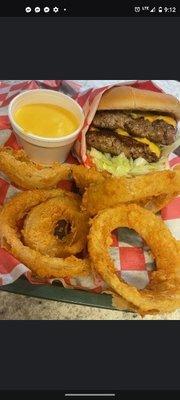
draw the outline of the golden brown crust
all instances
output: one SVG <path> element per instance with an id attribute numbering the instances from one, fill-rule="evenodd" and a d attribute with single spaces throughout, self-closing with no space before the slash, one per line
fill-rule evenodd
<path id="1" fill-rule="evenodd" d="M 180 257 L 179 246 L 167 227 L 159 217 L 157 217 L 151 212 L 140 207 L 134 204 L 130 204 L 101 211 L 92 221 L 88 241 L 88 249 L 91 260 L 94 267 L 98 273 L 111 289 L 136 307 L 141 314 L 172 311 L 180 307 L 180 288 L 179 273 Z M 136 231 L 144 240 L 149 245 L 156 262 L 156 270 L 151 273 L 150 282 L 146 288 L 139 290 L 135 287 L 124 282 L 122 278 L 118 276 L 114 267 L 114 263 L 108 252 L 110 241 L 110 232 L 119 227 L 127 227 Z"/>
<path id="2" fill-rule="evenodd" d="M 62 195 L 73 196 L 73 194 L 67 193 L 60 189 L 54 189 L 50 190 L 35 190 L 22 192 L 13 197 L 9 202 L 4 205 L 0 215 L 0 245 L 12 254 L 22 263 L 29 267 L 33 273 L 40 277 L 53 278 L 61 278 L 85 275 L 89 273 L 89 263 L 88 259 L 79 259 L 72 255 L 65 258 L 55 257 L 51 257 L 48 255 L 44 255 L 24 244 L 21 240 L 17 227 L 18 222 L 34 207 L 41 203 Z"/>
<path id="3" fill-rule="evenodd" d="M 91 168 L 87 168 L 82 165 L 77 165 L 73 164 L 75 165 L 71 165 L 72 175 L 78 188 L 80 189 L 81 193 L 83 193 L 86 187 L 87 187 L 91 184 L 94 183 L 98 184 L 99 182 L 103 182 L 108 175 L 109 177 L 109 174 L 105 172 L 106 173 L 98 171 L 97 169 L 93 167 Z"/>
<path id="4" fill-rule="evenodd" d="M 110 208 L 125 203 L 138 203 L 142 201 L 144 202 L 144 207 L 149 204 L 150 209 L 156 211 L 160 209 L 162 201 L 162 206 L 166 205 L 166 196 L 169 196 L 169 201 L 176 194 L 180 194 L 180 172 L 176 171 L 166 170 L 167 171 L 162 171 L 150 173 L 143 176 L 142 175 L 131 178 L 122 177 L 118 178 L 109 178 L 97 184 L 94 183 L 87 187 L 83 196 L 82 205 L 85 210 L 92 216 L 96 215 L 100 211 L 106 208 Z M 153 197 L 158 197 L 164 195 L 164 197 L 152 200 Z"/>
<path id="5" fill-rule="evenodd" d="M 161 112 L 171 114 L 177 119 L 175 120 L 180 120 L 180 104 L 179 100 L 175 97 L 171 95 L 152 91 L 133 88 L 129 86 L 121 86 L 119 87 L 115 87 L 106 91 L 103 95 L 98 106 L 98 110 L 136 110 Z"/>
<path id="6" fill-rule="evenodd" d="M 25 219 L 23 229 L 21 232 L 24 240 L 24 244 L 29 247 L 40 252 L 41 254 L 48 255 L 52 257 L 63 257 L 63 258 L 80 253 L 85 248 L 86 244 L 88 229 L 88 219 L 85 213 L 80 212 L 80 197 L 74 193 L 61 191 L 59 196 L 47 200 L 32 208 Z M 54 231 L 57 224 L 61 219 L 71 222 L 71 231 L 65 236 L 63 240 L 60 240 L 59 237 L 54 235 Z"/>
<path id="7" fill-rule="evenodd" d="M 29 160 L 27 156 L 23 150 L 14 150 L 10 148 L 0 147 L 0 171 L 7 175 L 10 180 L 15 184 L 21 188 L 26 189 L 47 189 L 56 187 L 59 181 L 69 179 L 70 172 L 70 168 L 68 164 L 64 164 L 54 163 L 50 166 L 41 166 Z"/>
<path id="8" fill-rule="evenodd" d="M 151 196 L 148 200 L 148 198 L 142 200 L 136 203 L 142 207 L 147 209 L 153 212 L 153 213 L 157 213 L 165 207 L 177 196 L 178 196 L 178 192 L 173 192 L 175 193 L 161 194 L 158 196 Z"/>

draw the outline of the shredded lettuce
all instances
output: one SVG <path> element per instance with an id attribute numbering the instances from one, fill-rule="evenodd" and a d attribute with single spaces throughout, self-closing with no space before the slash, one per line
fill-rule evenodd
<path id="1" fill-rule="evenodd" d="M 96 166 L 98 170 L 102 171 L 106 171 L 115 176 L 122 176 L 135 175 L 144 174 L 149 172 L 161 170 L 168 169 L 168 164 L 166 156 L 162 156 L 160 160 L 154 163 L 148 163 L 144 158 L 140 157 L 135 160 L 127 158 L 123 153 L 118 156 L 112 156 L 108 153 L 104 154 L 92 147 L 89 154 L 93 162 Z"/>

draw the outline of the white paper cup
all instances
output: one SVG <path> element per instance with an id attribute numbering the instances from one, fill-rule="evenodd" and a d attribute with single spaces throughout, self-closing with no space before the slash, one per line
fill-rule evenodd
<path id="1" fill-rule="evenodd" d="M 84 122 L 84 114 L 82 109 L 77 102 L 70 97 L 62 93 L 51 90 L 41 89 L 32 90 L 23 92 L 15 97 L 11 102 L 8 109 L 8 114 L 14 132 L 18 141 L 23 147 L 30 159 L 41 164 L 50 164 L 56 161 L 63 163 L 65 161 L 72 146 L 83 126 Z M 16 123 L 14 119 L 14 115 L 15 111 L 26 104 L 45 103 L 56 105 L 70 111 L 76 116 L 79 124 L 77 129 L 69 135 L 57 138 L 45 138 L 34 135 L 30 132 L 28 134 L 24 132 L 23 128 Z"/>

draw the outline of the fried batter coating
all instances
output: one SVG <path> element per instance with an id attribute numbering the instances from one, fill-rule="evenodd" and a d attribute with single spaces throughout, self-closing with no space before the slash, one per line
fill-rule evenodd
<path id="1" fill-rule="evenodd" d="M 64 194 L 48 200 L 34 207 L 28 214 L 25 220 L 22 232 L 25 244 L 31 248 L 51 257 L 65 257 L 80 253 L 85 248 L 88 230 L 88 218 L 86 214 L 80 211 L 80 196 L 70 193 L 68 195 Z M 70 222 L 71 228 L 69 233 L 61 240 L 54 233 L 57 223 L 62 220 Z"/>
<path id="2" fill-rule="evenodd" d="M 97 184 L 103 182 L 104 182 L 105 178 L 110 175 L 108 173 L 104 173 L 97 171 L 94 167 L 89 169 L 90 168 L 87 168 L 82 165 L 77 165 L 73 164 L 75 165 L 71 165 L 73 179 L 74 179 L 77 186 L 80 190 L 82 192 L 84 191 L 86 187 L 93 183 Z"/>
<path id="3" fill-rule="evenodd" d="M 68 164 L 64 164 L 54 163 L 50 166 L 43 166 L 30 161 L 28 157 L 23 150 L 12 150 L 11 148 L 1 147 L 0 150 L 0 171 L 6 174 L 11 181 L 18 186 L 23 189 L 47 189 L 56 187 L 59 181 L 69 179 L 71 171 Z"/>
<path id="4" fill-rule="evenodd" d="M 172 194 L 162 194 L 158 196 L 152 196 L 151 198 L 147 198 L 136 203 L 137 204 L 153 212 L 153 213 L 157 213 L 158 212 L 165 207 L 177 196 L 178 196 L 178 192 L 176 192 Z"/>
<path id="5" fill-rule="evenodd" d="M 79 259 L 72 255 L 72 256 L 65 258 L 52 257 L 48 255 L 43 255 L 38 251 L 30 248 L 22 243 L 17 227 L 18 222 L 34 207 L 41 203 L 54 198 L 66 196 L 77 199 L 76 195 L 59 189 L 54 189 L 52 190 L 39 190 L 27 191 L 20 193 L 15 196 L 4 206 L 0 215 L 0 236 L 1 246 L 6 249 L 11 253 L 19 260 L 30 268 L 34 273 L 40 277 L 53 278 L 71 277 L 78 275 L 88 274 L 89 268 L 89 261 L 86 259 Z"/>
<path id="6" fill-rule="evenodd" d="M 95 215 L 101 210 L 119 205 L 125 203 L 138 203 L 142 201 L 146 204 L 147 201 L 152 198 L 164 195 L 170 196 L 170 200 L 175 194 L 180 194 L 180 171 L 165 170 L 165 171 L 150 173 L 142 176 L 138 176 L 131 178 L 122 177 L 120 178 L 109 178 L 97 184 L 90 185 L 85 191 L 82 202 L 83 208 L 86 209 L 91 216 Z M 159 204 L 167 204 L 162 197 L 158 199 Z M 154 203 L 154 209 L 159 209 L 159 205 L 158 208 Z"/>
<path id="7" fill-rule="evenodd" d="M 180 250 L 178 242 L 174 239 L 169 230 L 162 220 L 151 212 L 140 207 L 134 204 L 128 204 L 102 211 L 92 220 L 90 232 L 88 240 L 88 249 L 90 257 L 94 267 L 111 289 L 136 307 L 139 312 L 143 314 L 158 312 L 162 313 L 175 310 L 180 307 Z M 108 253 L 108 249 L 111 242 L 110 233 L 118 227 L 127 227 L 136 231 L 146 242 L 149 246 L 151 250 L 156 263 L 156 270 L 151 272 L 150 283 L 145 289 L 140 290 L 124 282 L 117 274 L 115 270 L 113 261 Z"/>

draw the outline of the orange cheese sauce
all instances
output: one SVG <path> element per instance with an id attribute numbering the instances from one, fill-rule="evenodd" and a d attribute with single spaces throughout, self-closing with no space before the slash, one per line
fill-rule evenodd
<path id="1" fill-rule="evenodd" d="M 74 132 L 78 127 L 78 122 L 74 114 L 67 110 L 61 107 L 56 105 L 43 103 L 37 104 L 28 104 L 21 107 L 17 109 L 13 116 L 16 123 L 23 129 L 25 133 L 29 134 L 30 133 L 34 135 L 46 138 L 56 138 L 66 136 Z"/>

